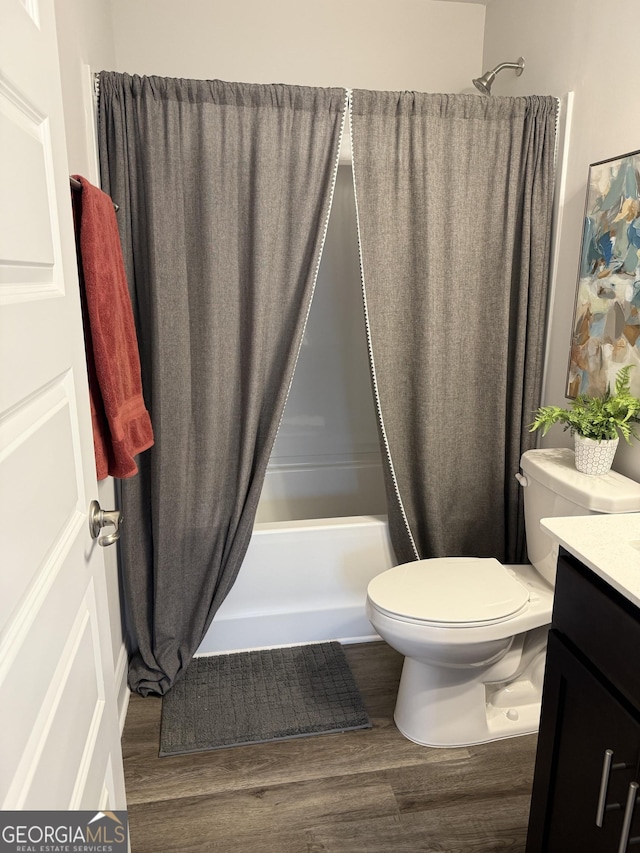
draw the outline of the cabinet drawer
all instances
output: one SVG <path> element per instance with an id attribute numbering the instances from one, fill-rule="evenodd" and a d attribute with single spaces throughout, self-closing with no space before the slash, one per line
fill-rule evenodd
<path id="1" fill-rule="evenodd" d="M 574 644 L 636 708 L 640 708 L 640 610 L 572 556 L 561 551 L 558 566 L 553 614 L 553 626 Z"/>

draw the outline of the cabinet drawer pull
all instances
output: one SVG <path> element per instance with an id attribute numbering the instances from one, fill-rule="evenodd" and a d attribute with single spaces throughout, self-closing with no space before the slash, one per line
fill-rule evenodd
<path id="1" fill-rule="evenodd" d="M 620 844 L 618 849 L 618 853 L 626 853 L 628 847 L 630 827 L 632 822 L 635 803 L 639 786 L 637 782 L 631 782 L 628 790 L 620 840 Z"/>
<path id="2" fill-rule="evenodd" d="M 601 780 L 597 808 L 595 824 L 599 827 L 603 826 L 606 798 L 613 754 L 612 749 L 607 749 L 604 753 Z"/>
<path id="3" fill-rule="evenodd" d="M 599 792 L 595 822 L 597 827 L 602 828 L 604 821 L 605 811 L 617 810 L 622 808 L 622 803 L 606 803 L 609 779 L 611 771 L 626 769 L 630 769 L 633 765 L 622 762 L 612 764 L 613 750 L 607 749 L 604 753 L 600 787 Z"/>

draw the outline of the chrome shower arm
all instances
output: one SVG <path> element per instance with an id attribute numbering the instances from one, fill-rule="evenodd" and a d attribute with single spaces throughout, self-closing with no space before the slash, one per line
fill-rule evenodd
<path id="1" fill-rule="evenodd" d="M 516 75 L 519 76 L 523 73 L 524 67 L 524 60 L 521 56 L 518 61 L 514 62 L 504 62 L 495 67 L 492 72 L 495 75 L 504 69 L 509 68 L 516 69 Z"/>
<path id="2" fill-rule="evenodd" d="M 486 72 L 480 78 L 476 78 L 472 81 L 476 88 L 482 93 L 486 95 L 490 95 L 492 86 L 496 76 L 499 72 L 506 68 L 512 68 L 516 70 L 516 75 L 520 76 L 523 72 L 525 64 L 522 56 L 515 62 L 503 62 L 490 71 Z"/>

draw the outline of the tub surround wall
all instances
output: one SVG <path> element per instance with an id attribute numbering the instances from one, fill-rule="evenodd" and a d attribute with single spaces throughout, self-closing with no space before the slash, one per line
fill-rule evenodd
<path id="1" fill-rule="evenodd" d="M 324 455 L 301 457 L 271 459 L 267 472 L 256 516 L 256 523 L 292 520 L 342 518 L 359 514 L 374 515 L 386 514 L 383 474 L 380 454 L 378 450 L 369 453 L 351 454 L 344 457 Z"/>
<path id="2" fill-rule="evenodd" d="M 339 517 L 386 513 L 381 456 L 369 370 L 363 307 L 360 284 L 356 216 L 351 168 L 339 167 L 324 251 L 313 300 L 290 392 L 271 457 L 256 519 L 260 522 L 297 519 Z"/>

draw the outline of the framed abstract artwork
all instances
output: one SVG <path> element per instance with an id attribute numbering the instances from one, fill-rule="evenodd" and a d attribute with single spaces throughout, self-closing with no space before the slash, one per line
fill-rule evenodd
<path id="1" fill-rule="evenodd" d="M 625 365 L 636 365 L 631 372 L 631 392 L 640 397 L 640 150 L 590 165 L 589 171 L 567 385 L 567 397 L 574 398 L 579 394 L 600 395 L 610 383 L 613 388 L 618 370 Z"/>

